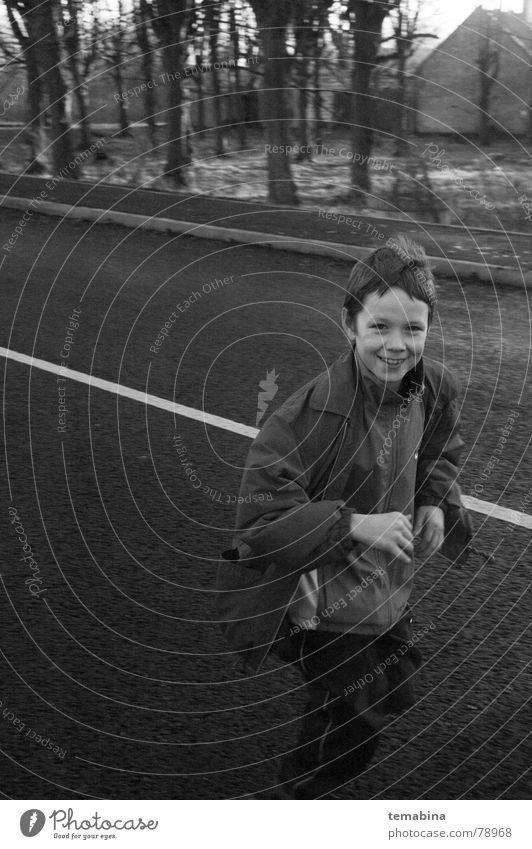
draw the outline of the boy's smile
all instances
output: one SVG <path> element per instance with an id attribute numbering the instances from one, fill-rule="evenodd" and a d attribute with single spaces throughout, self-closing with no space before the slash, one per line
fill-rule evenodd
<path id="1" fill-rule="evenodd" d="M 413 299 L 404 291 L 398 287 L 392 287 L 382 296 L 374 292 L 366 296 L 362 310 L 356 314 L 354 327 L 349 324 L 345 307 L 341 314 L 344 328 L 352 344 L 354 341 L 358 357 L 376 378 L 394 390 L 398 389 L 405 374 L 416 365 L 422 355 L 429 327 L 428 321 L 429 307 L 424 301 Z"/>

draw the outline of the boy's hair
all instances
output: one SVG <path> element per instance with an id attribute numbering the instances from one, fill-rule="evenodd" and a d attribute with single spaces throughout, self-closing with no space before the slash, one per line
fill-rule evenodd
<path id="1" fill-rule="evenodd" d="M 357 261 L 349 277 L 344 304 L 351 324 L 355 324 L 356 316 L 363 308 L 366 296 L 373 293 L 383 296 L 391 287 L 399 287 L 411 297 L 427 303 L 429 310 L 428 321 L 431 325 L 437 298 L 433 274 L 423 247 L 402 234 L 389 238 L 386 245 L 376 250 L 365 259 Z"/>

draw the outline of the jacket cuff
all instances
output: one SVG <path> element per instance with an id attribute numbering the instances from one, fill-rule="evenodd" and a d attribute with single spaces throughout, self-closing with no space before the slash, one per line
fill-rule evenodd
<path id="1" fill-rule="evenodd" d="M 332 548 L 336 546 L 340 547 L 346 556 L 350 554 L 355 548 L 357 544 L 350 534 L 351 524 L 351 517 L 353 513 L 353 509 L 345 507 L 339 508 L 340 518 L 332 527 L 329 532 L 327 539 L 327 544 Z"/>

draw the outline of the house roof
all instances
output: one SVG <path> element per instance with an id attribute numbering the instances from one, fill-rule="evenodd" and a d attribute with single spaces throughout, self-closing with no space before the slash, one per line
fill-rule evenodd
<path id="1" fill-rule="evenodd" d="M 483 13 L 489 15 L 493 20 L 497 20 L 503 32 L 528 55 L 532 57 L 532 27 L 526 20 L 522 13 L 515 13 L 496 10 L 488 10 L 479 5 L 446 37 L 436 47 L 431 47 L 423 58 L 414 66 L 417 75 L 425 63 L 437 52 L 441 51 L 461 27 L 466 27 Z"/>

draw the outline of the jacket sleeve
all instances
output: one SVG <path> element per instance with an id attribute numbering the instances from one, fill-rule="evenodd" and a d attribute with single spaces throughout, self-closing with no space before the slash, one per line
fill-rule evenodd
<path id="1" fill-rule="evenodd" d="M 340 500 L 322 500 L 314 502 L 309 499 L 310 469 L 305 467 L 296 437 L 290 424 L 276 412 L 271 415 L 250 447 L 242 480 L 236 520 L 236 536 L 250 547 L 254 558 L 273 560 L 288 572 L 313 570 L 324 563 L 346 566 L 347 554 L 357 546 L 349 535 L 351 510 Z"/>
<path id="2" fill-rule="evenodd" d="M 438 505 L 446 512 L 451 507 L 459 507 L 461 503 L 459 487 L 456 482 L 459 469 L 460 458 L 464 444 L 459 432 L 459 410 L 456 385 L 453 380 L 450 384 L 450 391 L 446 392 L 440 403 L 435 405 L 427 418 L 427 422 L 419 453 L 416 481 L 416 506 L 427 505 Z"/>

